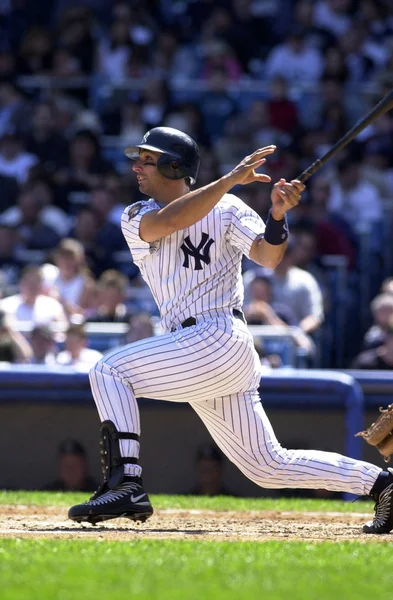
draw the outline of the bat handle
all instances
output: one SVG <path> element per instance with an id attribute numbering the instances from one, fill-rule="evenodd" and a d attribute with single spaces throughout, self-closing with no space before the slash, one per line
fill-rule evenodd
<path id="1" fill-rule="evenodd" d="M 313 163 L 299 175 L 296 179 L 304 183 L 324 164 L 319 158 L 318 160 L 317 160 Z"/>

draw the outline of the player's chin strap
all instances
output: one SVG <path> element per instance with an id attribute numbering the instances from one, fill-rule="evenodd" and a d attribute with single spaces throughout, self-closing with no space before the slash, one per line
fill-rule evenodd
<path id="1" fill-rule="evenodd" d="M 121 457 L 119 440 L 126 439 L 139 441 L 139 437 L 136 433 L 119 432 L 111 420 L 102 421 L 100 430 L 101 436 L 100 444 L 101 464 L 104 477 L 104 481 L 100 488 L 95 492 L 94 497 L 98 497 L 104 490 L 113 489 L 122 483 L 124 476 L 124 464 L 138 464 L 138 459 L 135 457 Z"/>

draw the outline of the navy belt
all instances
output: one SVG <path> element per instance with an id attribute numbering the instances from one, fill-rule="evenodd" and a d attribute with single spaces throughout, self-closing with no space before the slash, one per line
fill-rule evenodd
<path id="1" fill-rule="evenodd" d="M 189 318 L 182 322 L 181 325 L 182 328 L 187 328 L 193 326 L 197 324 L 196 318 L 192 317 L 189 317 Z M 245 323 L 246 323 L 246 321 L 243 312 L 237 309 L 233 309 L 233 316 L 241 320 Z"/>

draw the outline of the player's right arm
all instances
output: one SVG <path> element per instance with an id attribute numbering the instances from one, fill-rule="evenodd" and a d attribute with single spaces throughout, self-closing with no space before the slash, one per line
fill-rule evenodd
<path id="1" fill-rule="evenodd" d="M 192 191 L 179 198 L 174 200 L 158 211 L 147 212 L 142 218 L 140 222 L 139 232 L 140 238 L 146 242 L 154 242 L 173 233 L 184 229 L 198 222 L 207 215 L 230 189 L 239 184 L 245 185 L 256 181 L 263 182 L 270 182 L 270 177 L 264 174 L 258 174 L 254 172 L 266 161 L 265 157 L 275 152 L 276 146 L 269 146 L 258 150 L 251 155 L 246 157 L 229 173 L 217 180 L 201 188 Z"/>

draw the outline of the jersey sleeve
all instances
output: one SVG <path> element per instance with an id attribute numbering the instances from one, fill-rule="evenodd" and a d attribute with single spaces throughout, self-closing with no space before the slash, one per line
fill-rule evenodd
<path id="1" fill-rule="evenodd" d="M 231 207 L 230 214 L 230 223 L 227 232 L 227 238 L 230 244 L 238 249 L 244 254 L 249 257 L 252 244 L 258 236 L 263 236 L 265 229 L 265 225 L 263 221 L 254 210 L 249 207 L 244 203 L 240 201 Z"/>
<path id="2" fill-rule="evenodd" d="M 154 202 L 142 201 L 141 202 L 137 202 L 125 208 L 121 218 L 121 226 L 123 234 L 130 250 L 134 261 L 137 264 L 141 262 L 145 257 L 155 251 L 157 247 L 157 242 L 151 243 L 145 241 L 140 238 L 139 231 L 141 219 L 146 213 L 159 208 Z"/>

